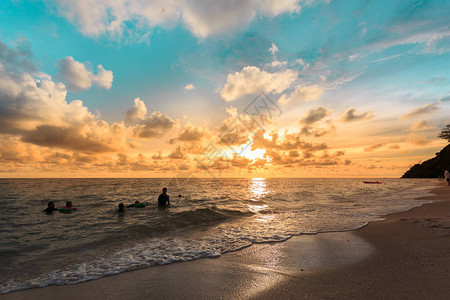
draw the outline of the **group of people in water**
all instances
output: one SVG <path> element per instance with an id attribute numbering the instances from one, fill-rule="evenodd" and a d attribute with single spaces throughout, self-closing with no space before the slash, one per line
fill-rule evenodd
<path id="1" fill-rule="evenodd" d="M 68 212 L 74 211 L 78 209 L 74 207 L 71 201 L 66 201 L 66 205 L 60 208 L 59 209 L 55 207 L 55 205 L 54 201 L 50 201 L 49 203 L 48 201 L 48 205 L 46 209 L 44 209 L 44 212 L 48 214 L 52 213 L 53 211 Z"/>
<path id="2" fill-rule="evenodd" d="M 55 205 L 54 201 L 50 201 L 47 208 L 43 210 L 45 213 L 50 214 L 54 211 L 66 212 L 70 212 L 78 209 L 74 207 L 73 206 L 71 201 L 67 201 L 65 206 L 59 209 L 55 207 Z M 167 193 L 167 189 L 165 186 L 162 190 L 162 194 L 159 195 L 158 200 L 158 207 L 166 207 L 170 206 L 170 198 L 168 194 Z M 126 206 L 126 208 L 135 207 L 145 207 L 147 203 L 140 203 L 140 201 L 136 200 L 135 203 L 130 205 Z M 124 212 L 125 210 L 125 205 L 122 203 L 118 204 L 119 212 Z M 178 196 L 181 197 L 181 195 Z"/>

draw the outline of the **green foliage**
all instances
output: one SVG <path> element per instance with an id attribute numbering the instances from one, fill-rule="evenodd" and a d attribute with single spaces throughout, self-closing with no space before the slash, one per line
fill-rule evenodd
<path id="1" fill-rule="evenodd" d="M 450 145 L 447 145 L 433 158 L 423 162 L 422 164 L 416 164 L 401 177 L 403 178 L 436 178 L 443 175 L 445 169 L 450 170 Z"/>
<path id="2" fill-rule="evenodd" d="M 438 137 L 442 139 L 446 139 L 449 143 L 450 141 L 450 124 L 449 124 L 444 128 L 442 129 L 438 136 Z"/>

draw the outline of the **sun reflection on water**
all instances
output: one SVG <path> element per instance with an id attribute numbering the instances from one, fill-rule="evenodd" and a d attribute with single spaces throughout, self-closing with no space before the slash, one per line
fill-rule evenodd
<path id="1" fill-rule="evenodd" d="M 255 202 L 251 204 L 247 204 L 250 211 L 258 215 L 256 221 L 264 222 L 268 222 L 273 219 L 273 215 L 269 214 L 261 214 L 261 212 L 269 208 L 268 205 L 261 202 L 263 197 L 269 193 L 267 189 L 266 180 L 265 178 L 252 178 L 249 185 L 249 189 L 251 197 L 250 200 Z"/>
<path id="2" fill-rule="evenodd" d="M 260 199 L 260 198 L 268 193 L 266 186 L 266 179 L 264 178 L 252 178 L 250 184 L 249 189 L 252 197 L 251 200 L 256 201 Z"/>

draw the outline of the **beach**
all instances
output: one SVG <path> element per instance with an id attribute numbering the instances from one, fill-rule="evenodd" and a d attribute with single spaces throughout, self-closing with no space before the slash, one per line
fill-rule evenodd
<path id="1" fill-rule="evenodd" d="M 387 215 L 384 221 L 374 222 L 358 230 L 295 236 L 284 242 L 256 244 L 238 251 L 226 253 L 217 258 L 209 258 L 142 269 L 123 273 L 77 284 L 30 289 L 2 295 L 1 299 L 216 299 L 379 299 L 449 299 L 448 271 L 450 267 L 450 189 L 442 183 L 433 190 L 432 195 L 422 200 L 432 200 L 436 202 L 423 205 L 406 212 Z"/>

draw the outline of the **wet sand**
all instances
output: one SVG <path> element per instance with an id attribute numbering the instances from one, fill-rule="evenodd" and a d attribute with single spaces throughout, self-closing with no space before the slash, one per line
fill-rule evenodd
<path id="1" fill-rule="evenodd" d="M 326 233 L 315 235 L 302 235 L 281 243 L 257 244 L 242 250 L 225 254 L 218 258 L 200 260 L 132 271 L 79 284 L 32 289 L 3 295 L 0 299 L 220 299 L 422 299 L 450 299 L 450 187 L 442 185 L 434 190 L 430 200 L 443 200 L 413 209 L 407 212 L 388 215 L 385 221 L 372 223 L 362 229 L 350 232 Z"/>

